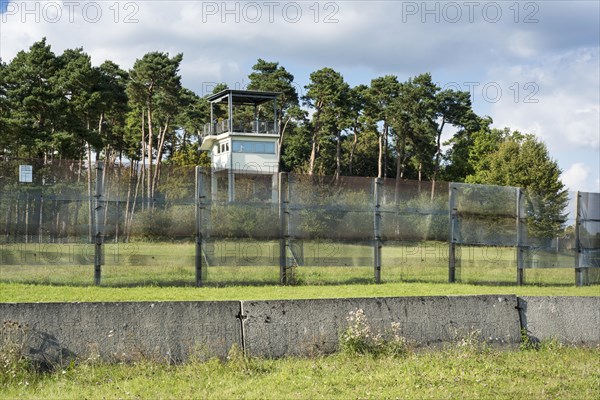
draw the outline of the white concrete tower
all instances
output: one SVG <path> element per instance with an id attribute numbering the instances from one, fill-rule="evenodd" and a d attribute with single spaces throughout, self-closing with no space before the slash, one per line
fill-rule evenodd
<path id="1" fill-rule="evenodd" d="M 277 119 L 277 92 L 271 92 L 227 89 L 206 98 L 210 102 L 211 122 L 205 125 L 200 150 L 209 151 L 211 156 L 212 198 L 215 202 L 218 197 L 218 180 L 227 180 L 227 201 L 232 202 L 236 201 L 236 177 L 247 179 L 264 181 L 270 179 L 270 201 L 277 203 L 277 187 L 280 155 L 278 149 L 279 133 Z"/>

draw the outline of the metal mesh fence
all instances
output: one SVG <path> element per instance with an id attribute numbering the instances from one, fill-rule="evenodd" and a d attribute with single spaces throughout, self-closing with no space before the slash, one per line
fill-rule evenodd
<path id="1" fill-rule="evenodd" d="M 68 282 L 77 282 L 81 280 L 81 265 L 93 265 L 94 257 L 94 247 L 90 244 L 93 234 L 91 230 L 90 220 L 93 210 L 93 199 L 89 194 L 89 188 L 95 184 L 89 170 L 83 163 L 62 161 L 51 164 L 45 163 L 41 160 L 15 160 L 0 162 L 0 240 L 1 244 L 0 265 L 0 277 L 4 280 L 17 280 L 26 282 L 49 281 L 56 279 Z M 20 182 L 19 165 L 28 164 L 36 172 L 30 175 L 31 181 Z"/>
<path id="2" fill-rule="evenodd" d="M 102 167 L 103 187 L 99 229 L 103 236 L 104 254 L 102 272 L 102 282 L 113 285 L 148 284 L 166 285 L 175 284 L 181 285 L 192 284 L 194 280 L 194 251 L 193 244 L 195 221 L 195 175 L 193 167 L 182 167 L 163 165 L 157 170 L 156 165 L 152 170 L 131 165 L 124 166 L 111 165 Z"/>
<path id="3" fill-rule="evenodd" d="M 449 224 L 448 211 L 448 183 L 438 182 L 434 185 L 429 182 L 423 182 L 404 180 L 387 179 L 383 181 L 381 197 L 381 237 L 383 241 L 382 256 L 382 280 L 387 281 L 448 282 L 448 229 Z"/>
<path id="4" fill-rule="evenodd" d="M 302 283 L 311 284 L 368 282 L 435 282 L 460 281 L 471 283 L 512 284 L 518 283 L 567 285 L 600 283 L 600 193 L 570 193 L 566 208 L 556 197 L 510 187 L 352 177 L 256 174 L 245 171 L 213 171 L 169 165 L 142 168 L 139 164 L 109 165 L 61 161 L 16 160 L 0 162 L 0 281 L 39 282 L 86 285 L 95 281 L 94 269 L 101 271 L 102 283 L 113 286 L 139 285 L 252 284 Z M 23 164 L 32 165 L 32 182 L 19 182 L 19 168 Z"/>
<path id="5" fill-rule="evenodd" d="M 273 197 L 277 198 L 277 179 L 270 175 L 255 175 L 242 172 L 230 173 L 223 171 L 212 173 L 200 170 L 199 183 L 201 187 L 202 211 L 198 222 L 201 228 L 202 242 L 201 246 L 204 280 L 218 284 L 275 284 L 279 282 L 280 229 L 279 222 L 279 208 Z"/>
<path id="6" fill-rule="evenodd" d="M 527 269 L 525 278 L 528 283 L 572 284 L 574 276 L 573 271 L 577 254 L 577 247 L 575 238 L 577 209 L 577 193 L 568 193 L 568 204 L 566 208 L 556 209 L 556 197 L 524 190 L 523 195 L 522 213 L 523 229 L 522 251 L 523 255 L 523 268 Z M 572 270 L 565 274 L 567 268 Z"/>
<path id="7" fill-rule="evenodd" d="M 286 265 L 293 267 L 291 281 L 310 283 L 327 282 L 372 281 L 373 255 L 373 206 L 374 188 L 372 179 L 352 177 L 308 176 L 291 174 L 281 181 L 282 201 L 286 201 L 282 224 L 282 228 L 288 238 L 286 252 Z"/>
<path id="8" fill-rule="evenodd" d="M 576 242 L 579 252 L 577 260 L 577 267 L 587 269 L 581 272 L 586 275 L 584 279 L 587 283 L 596 284 L 600 283 L 600 193 L 578 193 L 578 198 L 577 200 L 579 216 L 576 226 L 577 231 Z"/>
<path id="9" fill-rule="evenodd" d="M 448 183 L 442 182 L 437 182 L 434 189 L 430 182 L 422 182 L 402 180 L 388 179 L 384 181 L 381 206 L 382 218 L 382 239 L 401 242 L 436 241 L 448 242 Z"/>

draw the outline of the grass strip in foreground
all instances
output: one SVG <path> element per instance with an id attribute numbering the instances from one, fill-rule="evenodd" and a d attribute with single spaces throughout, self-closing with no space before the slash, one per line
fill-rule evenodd
<path id="1" fill-rule="evenodd" d="M 398 357 L 363 355 L 341 353 L 313 358 L 289 358 L 274 360 L 246 358 L 239 352 L 231 353 L 227 360 L 191 361 L 180 366 L 142 360 L 132 364 L 105 365 L 91 360 L 47 373 L 17 371 L 16 376 L 0 384 L 0 398 L 62 398 L 221 398 L 270 399 L 293 398 L 303 399 L 332 398 L 401 398 L 405 399 L 446 398 L 484 399 L 507 398 L 532 399 L 591 399 L 600 397 L 600 349 L 562 347 L 553 341 L 538 350 L 496 350 L 484 347 L 452 345 L 441 351 L 411 351 Z"/>

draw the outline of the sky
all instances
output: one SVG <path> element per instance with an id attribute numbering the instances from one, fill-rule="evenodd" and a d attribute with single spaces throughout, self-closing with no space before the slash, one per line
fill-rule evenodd
<path id="1" fill-rule="evenodd" d="M 158 51 L 184 55 L 181 66 L 182 84 L 202 96 L 210 92 L 217 82 L 224 82 L 233 88 L 245 88 L 252 67 L 258 58 L 278 62 L 294 75 L 298 91 L 302 94 L 311 72 L 329 66 L 341 73 L 351 85 L 368 84 L 374 78 L 389 74 L 396 75 L 402 81 L 428 71 L 440 87 L 469 91 L 476 113 L 493 117 L 495 128 L 506 127 L 535 135 L 545 142 L 552 157 L 563 170 L 562 179 L 569 190 L 600 192 L 600 2 L 594 1 L 318 1 L 114 1 L 0 1 L 0 57 L 6 62 L 45 36 L 55 53 L 60 54 L 67 48 L 83 47 L 96 66 L 109 59 L 128 69 L 147 52 Z M 449 128 L 444 135 L 449 138 L 453 132 Z"/>

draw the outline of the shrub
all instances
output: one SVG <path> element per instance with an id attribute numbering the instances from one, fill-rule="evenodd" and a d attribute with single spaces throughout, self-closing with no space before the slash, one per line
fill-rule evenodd
<path id="1" fill-rule="evenodd" d="M 152 241 L 155 240 L 163 240 L 169 238 L 169 231 L 171 227 L 171 221 L 170 216 L 167 211 L 155 209 L 156 210 L 148 210 L 137 212 L 134 217 L 132 225 L 132 231 L 131 236 L 137 239 L 148 240 Z"/>
<path id="2" fill-rule="evenodd" d="M 371 328 L 363 309 L 358 309 L 350 312 L 347 318 L 349 325 L 347 329 L 343 332 L 340 338 L 340 346 L 343 353 L 356 354 L 380 356 L 384 355 L 391 356 L 401 356 L 407 353 L 408 348 L 406 339 L 400 335 L 400 324 L 396 322 L 392 322 L 391 327 L 387 332 L 374 332 Z"/>

